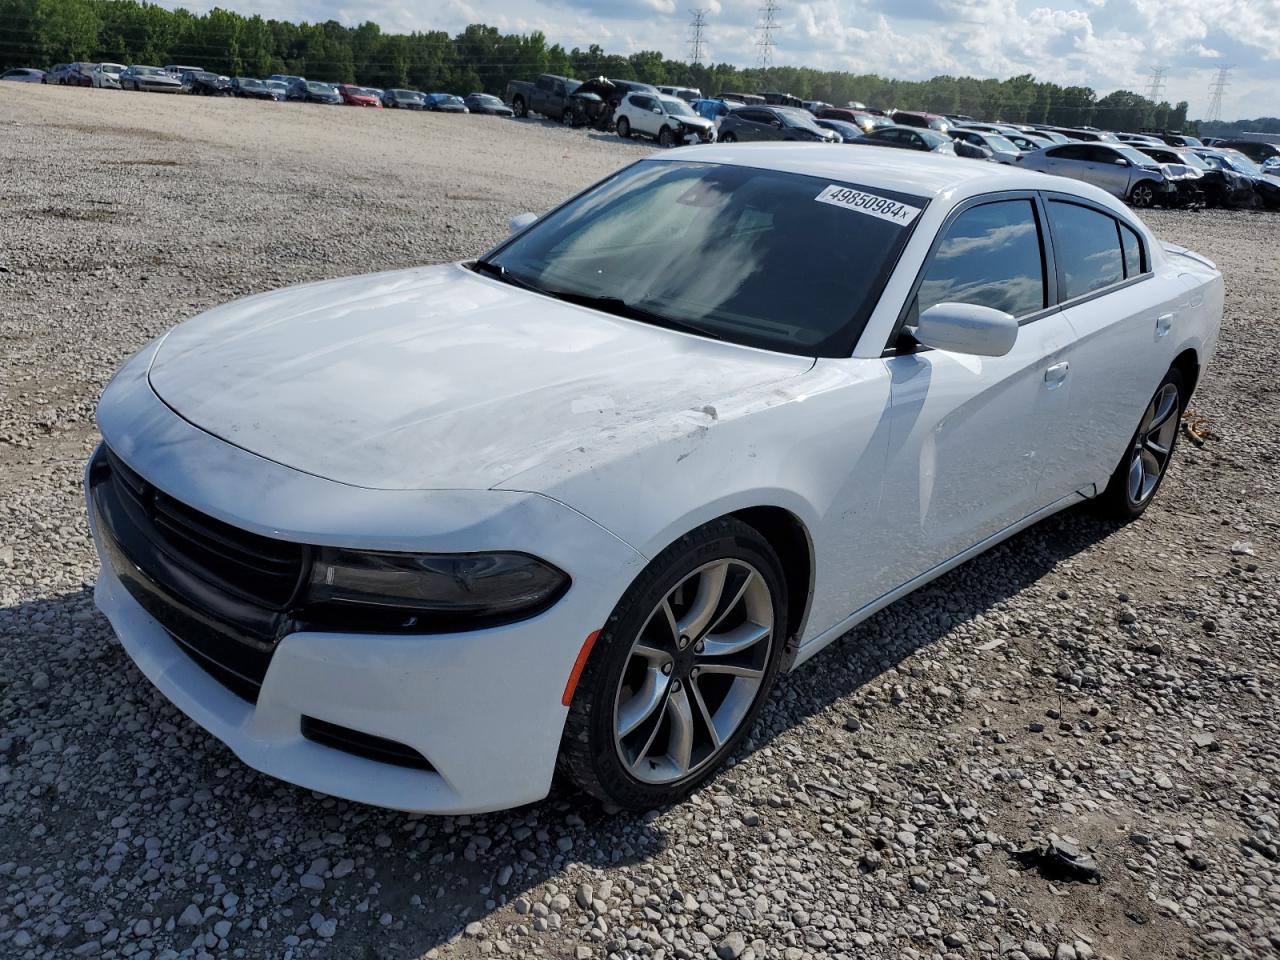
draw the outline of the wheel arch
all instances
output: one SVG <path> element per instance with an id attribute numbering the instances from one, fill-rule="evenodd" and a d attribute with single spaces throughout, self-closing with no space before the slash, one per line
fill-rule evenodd
<path id="1" fill-rule="evenodd" d="M 787 630 L 788 658 L 793 655 L 804 629 L 812 600 L 814 581 L 814 548 L 812 538 L 806 525 L 791 511 L 779 506 L 762 505 L 740 509 L 729 514 L 757 530 L 770 544 L 780 559 L 787 590 Z"/>
<path id="2" fill-rule="evenodd" d="M 1182 374 L 1187 386 L 1187 401 L 1193 394 L 1197 384 L 1201 368 L 1198 354 L 1195 348 L 1187 348 L 1177 355 L 1170 366 L 1179 370 Z"/>

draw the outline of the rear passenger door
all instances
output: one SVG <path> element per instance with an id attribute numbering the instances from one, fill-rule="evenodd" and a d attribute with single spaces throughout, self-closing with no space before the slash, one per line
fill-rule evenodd
<path id="1" fill-rule="evenodd" d="M 1119 462 L 1149 400 L 1174 359 L 1176 346 L 1170 334 L 1189 294 L 1171 267 L 1163 275 L 1153 272 L 1145 238 L 1113 213 L 1083 200 L 1049 194 L 1045 197 L 1062 310 L 1074 333 L 1074 341 L 1065 358 L 1072 387 L 1069 430 L 1050 478 L 1059 494 L 1103 484 Z"/>
<path id="2" fill-rule="evenodd" d="M 772 127 L 771 122 L 774 118 L 768 111 L 755 109 L 738 110 L 738 115 L 743 122 L 739 132 L 740 139 L 753 141 L 764 140 L 771 140 L 776 138 L 776 129 Z"/>

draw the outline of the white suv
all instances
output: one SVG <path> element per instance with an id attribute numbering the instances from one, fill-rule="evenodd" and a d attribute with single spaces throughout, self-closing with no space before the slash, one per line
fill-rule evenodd
<path id="1" fill-rule="evenodd" d="M 684 101 L 675 97 L 639 92 L 633 92 L 624 97 L 615 112 L 614 119 L 618 135 L 624 139 L 638 133 L 656 139 L 661 146 L 668 147 L 686 143 L 713 143 L 716 137 L 715 123 L 700 116 Z"/>

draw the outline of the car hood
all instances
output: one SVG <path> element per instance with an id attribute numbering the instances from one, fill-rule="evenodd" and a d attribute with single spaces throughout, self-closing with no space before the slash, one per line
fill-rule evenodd
<path id="1" fill-rule="evenodd" d="M 154 392 L 184 419 L 240 448 L 308 473 L 360 487 L 399 489 L 484 489 L 564 455 L 586 463 L 594 452 L 706 429 L 725 410 L 811 368 L 814 361 L 705 339 L 599 313 L 508 285 L 455 264 L 344 279 L 274 291 L 214 309 L 172 330 L 158 349 L 148 376 Z"/>

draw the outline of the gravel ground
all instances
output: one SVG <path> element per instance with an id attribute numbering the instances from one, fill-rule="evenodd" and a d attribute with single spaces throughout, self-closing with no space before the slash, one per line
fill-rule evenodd
<path id="1" fill-rule="evenodd" d="M 133 667 L 90 600 L 96 568 L 79 491 L 81 468 L 95 441 L 93 403 L 119 361 L 176 321 L 223 300 L 292 282 L 464 257 L 500 238 L 508 215 L 545 208 L 647 149 L 548 124 L 6 85 L 0 109 L 0 391 L 0 957 L 407 957 L 456 956 L 809 958 L 1150 958 L 1273 955 L 1280 946 L 1280 711 L 1277 699 L 1280 416 L 1276 390 L 1280 217 L 1250 212 L 1150 213 L 1157 232 L 1217 259 L 1229 282 L 1222 348 L 1192 404 L 1212 433 L 1201 448 L 1184 442 L 1169 481 L 1143 521 L 1115 530 L 1075 511 L 1045 522 L 878 615 L 779 686 L 748 750 L 687 804 L 638 816 L 608 811 L 563 787 L 541 804 L 497 815 L 424 819 L 338 801 L 257 775 L 168 704 Z M 1053 834 L 1093 855 L 1101 882 L 1079 883 L 1011 856 Z"/>

